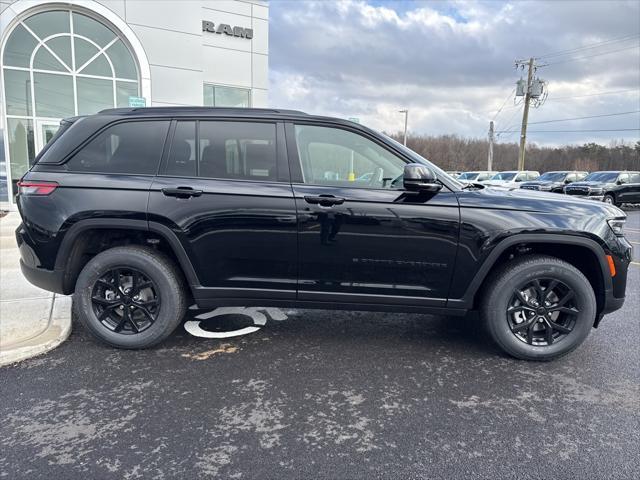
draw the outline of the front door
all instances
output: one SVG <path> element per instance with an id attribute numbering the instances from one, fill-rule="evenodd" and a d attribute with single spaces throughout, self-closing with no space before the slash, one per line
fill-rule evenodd
<path id="1" fill-rule="evenodd" d="M 293 188 L 298 212 L 299 244 L 299 300 L 372 304 L 398 304 L 421 306 L 445 306 L 455 260 L 459 226 L 459 210 L 456 195 L 445 188 L 434 195 L 409 195 L 402 188 L 402 174 L 406 160 L 364 133 L 339 127 L 304 124 L 288 124 L 287 135 L 292 171 Z"/>
<path id="2" fill-rule="evenodd" d="M 283 139 L 282 126 L 275 122 L 204 120 L 179 120 L 172 126 L 170 146 L 166 150 L 159 174 L 154 181 L 149 198 L 148 217 L 152 229 L 155 224 L 161 224 L 171 229 L 177 236 L 193 265 L 197 279 L 195 291 L 198 300 L 243 298 L 295 299 L 297 272 L 297 240 L 295 204 L 291 187 Z"/>
<path id="3" fill-rule="evenodd" d="M 44 147 L 48 143 L 58 130 L 60 126 L 60 120 L 42 119 L 37 119 L 36 122 L 36 126 L 35 145 L 36 153 L 40 152 Z"/>

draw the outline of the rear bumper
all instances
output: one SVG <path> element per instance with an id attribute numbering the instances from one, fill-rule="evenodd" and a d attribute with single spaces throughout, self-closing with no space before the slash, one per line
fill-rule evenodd
<path id="1" fill-rule="evenodd" d="M 21 259 L 20 264 L 21 269 L 24 276 L 29 282 L 36 286 L 45 290 L 61 294 L 64 294 L 63 285 L 64 272 L 55 270 L 47 270 L 35 267 L 29 266 Z"/>
<path id="2" fill-rule="evenodd" d="M 64 294 L 63 288 L 64 278 L 64 270 L 50 270 L 38 267 L 41 263 L 39 259 L 31 245 L 33 244 L 24 226 L 22 224 L 15 230 L 16 240 L 20 253 L 20 265 L 22 273 L 27 280 L 34 285 L 45 290 L 57 293 Z"/>

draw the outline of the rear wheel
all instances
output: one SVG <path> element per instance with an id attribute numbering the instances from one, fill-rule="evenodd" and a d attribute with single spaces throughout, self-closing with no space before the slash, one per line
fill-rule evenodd
<path id="1" fill-rule="evenodd" d="M 531 255 L 513 261 L 499 269 L 492 277 L 486 289 L 482 307 L 482 314 L 489 334 L 500 347 L 512 356 L 523 359 L 545 361 L 565 355 L 579 346 L 589 334 L 596 316 L 596 298 L 590 283 L 580 271 L 571 265 L 557 258 L 539 255 Z"/>
<path id="2" fill-rule="evenodd" d="M 116 347 L 133 349 L 150 347 L 164 340 L 179 324 L 185 313 L 186 303 L 184 288 L 174 265 L 168 258 L 149 248 L 137 247 L 117 247 L 105 251 L 97 255 L 89 261 L 80 274 L 76 283 L 75 304 L 79 319 L 90 332 L 101 341 Z"/>

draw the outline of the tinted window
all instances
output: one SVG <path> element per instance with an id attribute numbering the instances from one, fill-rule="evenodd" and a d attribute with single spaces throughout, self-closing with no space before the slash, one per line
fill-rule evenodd
<path id="1" fill-rule="evenodd" d="M 618 176 L 617 172 L 593 172 L 585 177 L 585 181 L 590 181 L 607 183 L 611 183 L 615 182 Z"/>
<path id="2" fill-rule="evenodd" d="M 67 162 L 67 170 L 72 171 L 80 171 L 105 173 L 146 174 L 155 175 L 162 153 L 169 124 L 169 121 L 145 121 L 143 122 L 130 122 L 120 123 L 109 127 L 92 140 Z"/>
<path id="3" fill-rule="evenodd" d="M 181 121 L 177 122 L 166 165 L 163 171 L 164 174 L 174 176 L 197 176 L 196 163 L 196 122 L 192 121 Z"/>
<path id="4" fill-rule="evenodd" d="M 502 172 L 495 174 L 492 178 L 492 180 L 498 180 L 509 181 L 513 180 L 516 174 L 515 172 Z"/>
<path id="5" fill-rule="evenodd" d="M 640 173 L 635 173 L 637 174 L 631 174 L 630 179 L 630 183 L 640 183 Z"/>
<path id="6" fill-rule="evenodd" d="M 365 188 L 390 188 L 392 181 L 398 178 L 402 175 L 405 162 L 401 159 L 376 143 L 358 134 L 341 129 L 306 125 L 295 125 L 298 152 L 300 159 L 305 183 L 321 185 L 347 186 Z"/>
<path id="7" fill-rule="evenodd" d="M 277 181 L 276 130 L 275 124 L 267 123 L 228 122 L 201 121 L 199 136 L 199 176 L 210 178 L 221 178 Z"/>
<path id="8" fill-rule="evenodd" d="M 618 177 L 617 181 L 623 184 L 628 183 L 629 183 L 629 175 L 625 173 L 626 174 L 622 174 Z"/>

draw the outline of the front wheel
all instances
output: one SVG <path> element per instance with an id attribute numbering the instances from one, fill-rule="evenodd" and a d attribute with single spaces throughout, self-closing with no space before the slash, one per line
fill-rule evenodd
<path id="1" fill-rule="evenodd" d="M 548 361 L 567 354 L 577 348 L 587 337 L 594 323 L 596 312 L 596 301 L 593 289 L 587 278 L 574 266 L 557 258 L 540 255 L 530 255 L 513 261 L 501 267 L 492 277 L 487 286 L 482 304 L 482 315 L 489 334 L 504 351 L 515 357 L 527 360 Z"/>
<path id="2" fill-rule="evenodd" d="M 608 194 L 604 196 L 603 201 L 604 202 L 611 205 L 616 205 L 616 203 L 615 198 L 611 195 Z"/>
<path id="3" fill-rule="evenodd" d="M 112 346 L 129 349 L 148 348 L 164 340 L 179 324 L 185 314 L 186 298 L 182 282 L 174 264 L 168 258 L 152 249 L 134 246 L 112 248 L 98 254 L 89 261 L 80 274 L 77 281 L 74 301 L 79 320 L 96 338 Z"/>

